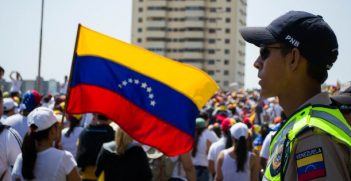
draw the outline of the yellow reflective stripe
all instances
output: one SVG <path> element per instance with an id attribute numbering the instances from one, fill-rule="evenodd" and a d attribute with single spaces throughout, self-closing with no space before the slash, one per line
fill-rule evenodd
<path id="1" fill-rule="evenodd" d="M 351 137 L 351 132 L 350 128 L 349 128 L 337 118 L 331 114 L 322 111 L 312 110 L 311 116 L 315 117 L 320 118 L 334 125 L 340 129 L 346 134 L 350 137 Z"/>
<path id="2" fill-rule="evenodd" d="M 167 85 L 177 91 L 181 93 L 193 101 L 199 109 L 207 102 L 209 97 L 210 97 L 218 90 L 218 86 L 213 79 L 204 72 L 197 68 L 189 65 L 174 61 L 151 52 L 142 48 L 126 43 L 105 35 L 99 33 L 82 26 L 80 26 L 80 34 L 78 40 L 76 52 L 77 56 L 95 56 L 104 58 L 117 63 Z M 205 91 L 199 91 L 201 90 L 207 90 Z"/>
<path id="3" fill-rule="evenodd" d="M 320 111 L 317 111 L 313 110 L 311 119 L 309 124 L 322 130 L 333 136 L 337 139 L 343 142 L 349 146 L 350 148 L 351 146 L 351 130 L 348 126 L 344 124 L 338 119 L 334 116 L 328 113 Z"/>
<path id="4" fill-rule="evenodd" d="M 317 155 L 308 156 L 310 157 L 303 158 L 299 160 L 297 160 L 297 166 L 300 167 L 316 162 L 322 161 L 323 159 L 323 158 L 322 154 L 315 154 Z"/>

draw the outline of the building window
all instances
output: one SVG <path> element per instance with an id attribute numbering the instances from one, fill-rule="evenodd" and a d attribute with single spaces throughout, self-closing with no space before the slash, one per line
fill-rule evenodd
<path id="1" fill-rule="evenodd" d="M 225 49 L 225 54 L 229 54 L 230 52 L 230 50 L 229 49 Z"/>
<path id="2" fill-rule="evenodd" d="M 207 73 L 210 75 L 214 75 L 214 71 L 212 70 L 207 70 Z"/>
<path id="3" fill-rule="evenodd" d="M 225 31 L 226 33 L 230 33 L 230 29 L 228 28 L 226 28 Z"/>
<path id="4" fill-rule="evenodd" d="M 209 33 L 215 33 L 216 32 L 215 29 L 211 28 L 209 29 Z"/>
<path id="5" fill-rule="evenodd" d="M 140 39 L 139 37 L 137 40 L 138 43 L 141 43 L 142 41 L 141 37 Z"/>
<path id="6" fill-rule="evenodd" d="M 213 49 L 209 49 L 208 52 L 210 54 L 215 54 L 215 50 Z"/>
<path id="7" fill-rule="evenodd" d="M 139 8 L 139 12 L 143 12 L 143 8 Z"/>
<path id="8" fill-rule="evenodd" d="M 216 13 L 214 12 L 216 12 L 216 8 L 210 8 L 210 12 Z"/>
<path id="9" fill-rule="evenodd" d="M 217 41 L 214 39 L 209 39 L 208 42 L 209 44 L 213 44 Z"/>
<path id="10" fill-rule="evenodd" d="M 225 39 L 225 43 L 228 44 L 230 43 L 230 39 Z"/>
<path id="11" fill-rule="evenodd" d="M 139 33 L 142 32 L 142 28 L 138 28 L 138 31 Z"/>
<path id="12" fill-rule="evenodd" d="M 231 12 L 231 8 L 229 7 L 227 7 L 226 10 L 226 12 Z"/>
<path id="13" fill-rule="evenodd" d="M 210 65 L 214 65 L 215 63 L 215 61 L 213 60 L 208 60 L 208 64 Z"/>
<path id="14" fill-rule="evenodd" d="M 143 19 L 142 18 L 138 18 L 138 22 L 141 23 L 143 22 Z"/>
<path id="15" fill-rule="evenodd" d="M 227 2 L 231 2 L 231 0 L 227 0 Z"/>
<path id="16" fill-rule="evenodd" d="M 229 71 L 228 70 L 224 70 L 223 74 L 225 75 L 229 75 Z"/>
<path id="17" fill-rule="evenodd" d="M 224 65 L 229 65 L 229 60 L 224 60 Z"/>
<path id="18" fill-rule="evenodd" d="M 226 18 L 225 22 L 226 20 L 226 23 L 230 23 L 231 19 L 230 21 L 230 18 Z"/>
<path id="19" fill-rule="evenodd" d="M 223 82 L 223 86 L 229 86 L 229 82 L 227 80 Z"/>

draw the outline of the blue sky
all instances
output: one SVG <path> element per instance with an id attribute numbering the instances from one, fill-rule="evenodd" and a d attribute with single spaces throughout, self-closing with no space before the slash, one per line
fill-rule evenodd
<path id="1" fill-rule="evenodd" d="M 42 69 L 41 74 L 46 79 L 55 79 L 62 82 L 64 75 L 69 75 L 78 23 L 81 23 L 86 26 L 124 41 L 130 42 L 131 34 L 131 0 L 45 0 L 42 54 Z M 18 70 L 22 75 L 24 79 L 34 79 L 37 74 L 39 47 L 41 0 L 0 0 L 0 65 L 6 69 L 5 79 L 9 81 L 8 74 L 13 70 Z M 333 1 L 327 0 L 248 0 L 247 17 L 247 26 L 266 26 L 275 18 L 290 10 L 302 10 L 322 15 L 334 30 L 338 38 L 339 46 L 339 58 L 330 71 L 327 83 L 334 84 L 338 80 L 342 82 L 350 81 L 351 55 L 351 50 L 348 42 L 351 42 L 351 22 L 349 19 L 351 16 L 351 1 L 345 0 L 337 0 Z M 246 72 L 245 83 L 247 88 L 258 87 L 257 71 L 252 65 L 258 54 L 258 48 L 247 43 L 246 50 Z"/>

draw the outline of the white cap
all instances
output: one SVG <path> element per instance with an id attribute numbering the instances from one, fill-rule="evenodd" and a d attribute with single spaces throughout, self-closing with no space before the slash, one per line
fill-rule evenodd
<path id="1" fill-rule="evenodd" d="M 33 125 L 37 126 L 38 128 L 34 131 L 36 132 L 44 130 L 50 127 L 55 123 L 58 121 L 55 116 L 52 110 L 48 108 L 44 107 L 40 107 L 36 108 L 32 111 L 30 113 L 27 118 L 28 118 L 28 126 Z"/>
<path id="2" fill-rule="evenodd" d="M 235 138 L 237 141 L 240 137 L 244 136 L 246 139 L 248 136 L 248 128 L 246 124 L 240 122 L 235 124 L 230 128 L 230 132 L 233 138 Z"/>
<path id="3" fill-rule="evenodd" d="M 16 102 L 11 98 L 5 98 L 4 97 L 3 102 L 4 111 L 8 111 L 18 106 Z"/>

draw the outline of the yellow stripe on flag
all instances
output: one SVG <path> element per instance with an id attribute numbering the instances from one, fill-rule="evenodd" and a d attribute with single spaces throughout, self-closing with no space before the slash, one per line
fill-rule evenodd
<path id="1" fill-rule="evenodd" d="M 308 156 L 310 157 L 303 158 L 299 160 L 297 160 L 297 166 L 300 167 L 313 163 L 318 162 L 323 160 L 323 158 L 322 154 L 315 154 L 317 155 Z"/>
<path id="2" fill-rule="evenodd" d="M 91 30 L 83 26 L 80 26 L 80 34 L 78 40 L 76 52 L 78 56 L 96 56 L 111 60 L 126 67 L 165 84 L 184 95 L 193 101 L 197 106 L 200 109 L 218 89 L 218 87 L 214 80 L 204 72 L 192 66 L 174 61 L 156 54 L 144 49 L 118 40 Z"/>

